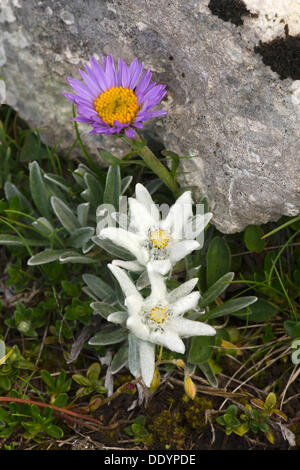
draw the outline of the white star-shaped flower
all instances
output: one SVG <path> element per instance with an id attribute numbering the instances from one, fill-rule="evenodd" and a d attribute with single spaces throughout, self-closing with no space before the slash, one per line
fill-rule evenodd
<path id="1" fill-rule="evenodd" d="M 114 260 L 113 264 L 131 271 L 143 272 L 148 262 L 154 262 L 155 268 L 162 274 L 169 272 L 172 266 L 196 249 L 202 248 L 200 244 L 196 239 L 201 233 L 212 217 L 211 213 L 193 215 L 192 207 L 193 203 L 190 191 L 184 192 L 170 209 L 166 217 L 161 219 L 159 211 L 146 188 L 141 184 L 137 184 L 135 190 L 136 198 L 129 198 L 130 218 L 128 230 L 120 227 L 106 227 L 99 231 L 98 236 L 103 239 L 107 239 L 131 252 L 137 260 L 133 261 Z"/>
<path id="2" fill-rule="evenodd" d="M 154 269 L 153 263 L 149 263 L 147 269 L 151 287 L 151 293 L 145 300 L 125 271 L 117 266 L 111 264 L 107 265 L 118 281 L 125 295 L 125 304 L 128 314 L 126 321 L 126 327 L 130 330 L 129 341 L 129 369 L 136 377 L 140 372 L 145 383 L 149 387 L 153 377 L 155 365 L 155 345 L 159 345 L 181 354 L 185 354 L 185 345 L 181 338 L 195 336 L 213 336 L 216 332 L 214 328 L 202 322 L 187 319 L 183 317 L 186 312 L 196 308 L 200 296 L 199 292 L 192 291 L 198 281 L 197 277 L 187 281 L 171 292 L 167 290 L 164 277 Z M 124 323 L 124 315 L 119 316 L 117 312 L 108 316 L 107 320 L 117 323 Z"/>

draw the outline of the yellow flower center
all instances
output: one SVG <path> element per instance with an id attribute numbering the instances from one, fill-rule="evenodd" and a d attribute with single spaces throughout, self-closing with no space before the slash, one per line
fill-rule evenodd
<path id="1" fill-rule="evenodd" d="M 115 120 L 116 120 L 123 124 L 129 123 L 133 121 L 139 108 L 137 102 L 137 98 L 132 90 L 120 86 L 118 87 L 113 87 L 100 94 L 94 101 L 94 106 L 100 118 L 106 123 L 112 126 Z"/>
<path id="2" fill-rule="evenodd" d="M 150 233 L 150 239 L 155 248 L 161 249 L 165 248 L 168 244 L 169 240 L 169 236 L 167 231 L 165 230 L 163 231 L 160 229 Z"/>
<path id="3" fill-rule="evenodd" d="M 160 324 L 164 324 L 168 316 L 167 309 L 168 311 L 168 307 L 163 307 L 157 306 L 150 311 L 150 319 L 155 322 Z"/>

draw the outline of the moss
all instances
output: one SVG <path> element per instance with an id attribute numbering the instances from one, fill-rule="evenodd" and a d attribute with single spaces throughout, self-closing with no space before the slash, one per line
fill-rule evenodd
<path id="1" fill-rule="evenodd" d="M 160 442 L 167 449 L 171 448 L 180 450 L 189 448 L 190 441 L 192 433 L 197 433 L 197 435 L 203 432 L 206 426 L 205 417 L 206 410 L 214 408 L 212 402 L 204 397 L 196 397 L 193 401 L 184 394 L 179 397 L 176 401 L 171 396 L 166 400 L 168 408 L 162 410 L 153 414 L 152 422 L 149 426 L 153 434 L 155 440 Z"/>
<path id="2" fill-rule="evenodd" d="M 191 400 L 185 395 L 181 398 L 185 408 L 184 415 L 188 422 L 191 427 L 199 432 L 203 431 L 206 425 L 205 418 L 205 414 L 206 410 L 214 408 L 211 401 L 203 397 L 197 397 L 193 400 Z"/>
<path id="3" fill-rule="evenodd" d="M 160 443 L 164 444 L 166 448 L 174 448 L 178 450 L 184 449 L 184 445 L 185 439 L 187 435 L 187 428 L 181 424 L 182 420 L 182 414 L 178 411 L 170 411 L 165 409 L 153 420 L 153 424 L 149 426 L 153 431 Z"/>

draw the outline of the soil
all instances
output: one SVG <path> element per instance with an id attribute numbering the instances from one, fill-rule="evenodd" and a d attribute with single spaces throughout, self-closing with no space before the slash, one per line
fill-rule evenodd
<path id="1" fill-rule="evenodd" d="M 224 357 L 222 363 L 223 372 L 219 377 L 219 386 L 217 390 L 204 386 L 195 379 L 198 388 L 197 397 L 193 401 L 185 395 L 182 384 L 182 376 L 174 370 L 169 377 L 150 397 L 147 403 L 128 411 L 137 397 L 137 393 L 122 393 L 107 406 L 100 407 L 94 415 L 101 420 L 104 426 L 99 432 L 90 432 L 80 427 L 80 436 L 86 436 L 81 445 L 86 446 L 94 445 L 94 448 L 112 449 L 116 448 L 120 449 L 179 450 L 287 450 L 291 447 L 280 431 L 278 423 L 286 424 L 279 416 L 272 415 L 268 421 L 276 442 L 272 445 L 261 431 L 256 434 L 249 430 L 245 436 L 239 436 L 233 433 L 227 437 L 223 427 L 216 422 L 216 418 L 230 405 L 234 402 L 241 411 L 243 406 L 250 403 L 252 397 L 264 397 L 263 389 L 276 377 L 285 373 L 287 365 L 283 362 L 273 366 L 243 387 L 239 391 L 233 400 L 229 399 L 220 413 L 219 409 L 226 397 L 226 393 L 221 393 L 229 378 L 233 376 L 236 362 L 229 357 Z M 300 421 L 299 412 L 300 400 L 297 396 L 298 388 L 296 384 L 292 384 L 289 389 L 289 396 L 296 396 L 284 408 L 289 420 L 288 426 L 296 435 L 297 446 L 299 446 Z M 139 415 L 145 416 L 145 424 L 148 434 L 139 441 L 128 436 L 127 429 Z M 230 389 L 234 389 L 238 383 L 232 382 Z M 74 445 L 78 445 L 74 433 Z M 69 444 L 61 449 L 71 448 Z M 68 439 L 67 432 L 64 439 Z"/>

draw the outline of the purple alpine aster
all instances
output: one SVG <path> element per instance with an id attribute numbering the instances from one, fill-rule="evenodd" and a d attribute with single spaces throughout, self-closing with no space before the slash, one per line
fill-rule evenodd
<path id="1" fill-rule="evenodd" d="M 94 57 L 90 57 L 90 64 L 85 63 L 85 71 L 78 69 L 84 82 L 68 77 L 67 80 L 76 93 L 62 93 L 65 97 L 77 106 L 78 116 L 72 120 L 89 124 L 94 128 L 90 133 L 119 134 L 123 131 L 127 137 L 134 138 L 134 128 L 143 129 L 143 122 L 151 118 L 166 114 L 167 110 L 152 110 L 162 99 L 166 93 L 166 85 L 158 84 L 154 81 L 150 83 L 152 72 L 148 69 L 142 74 L 144 63 L 139 64 L 136 57 L 129 66 L 119 57 L 117 71 L 115 67 L 111 53 L 107 56 L 102 58 L 102 67 Z"/>

